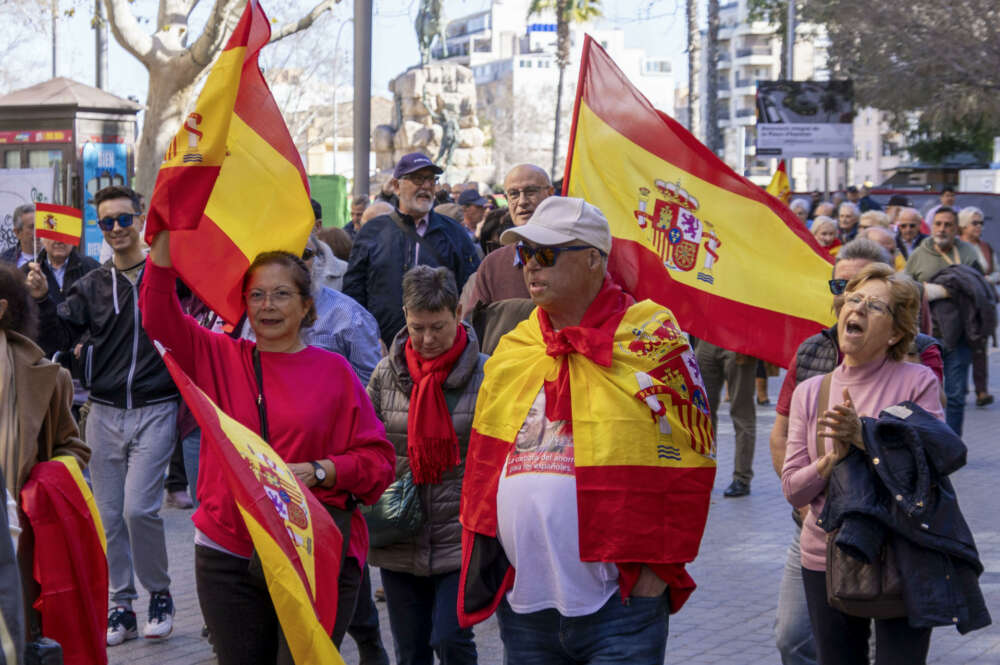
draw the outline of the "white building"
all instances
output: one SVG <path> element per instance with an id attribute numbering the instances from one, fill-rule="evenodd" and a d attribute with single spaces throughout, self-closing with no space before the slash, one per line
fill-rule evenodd
<path id="1" fill-rule="evenodd" d="M 433 57 L 460 63 L 471 68 L 475 76 L 480 121 L 491 136 L 497 182 L 516 163 L 531 162 L 548 169 L 551 165 L 557 89 L 559 71 L 555 61 L 556 27 L 554 14 L 550 12 L 527 19 L 529 0 L 495 0 L 489 9 L 449 21 L 446 26 L 447 56 L 438 43 L 433 50 Z M 588 24 L 570 26 L 571 49 L 570 66 L 565 70 L 561 115 L 561 142 L 554 179 L 560 178 L 564 169 L 584 36 L 588 33 L 605 48 L 627 76 L 658 109 L 673 114 L 674 84 L 669 59 L 647 57 L 643 49 L 627 46 L 623 30 L 599 30 Z"/>
<path id="2" fill-rule="evenodd" d="M 723 138 L 723 159 L 733 169 L 759 184 L 767 184 L 777 166 L 777 159 L 756 157 L 756 80 L 777 80 L 781 73 L 782 41 L 776 33 L 777 27 L 764 21 L 750 21 L 747 0 L 737 0 L 720 6 L 718 81 L 718 97 L 714 100 L 707 99 L 707 35 L 703 31 L 701 73 L 698 84 L 703 110 L 703 123 L 707 121 L 707 105 L 717 103 L 719 123 Z M 798 158 L 789 160 L 789 174 L 794 191 L 841 189 L 850 184 L 861 184 L 867 181 L 877 184 L 884 179 L 884 173 L 898 164 L 902 155 L 902 137 L 890 131 L 883 114 L 873 108 L 858 109 L 854 123 L 855 158 L 847 160 L 829 160 L 829 183 L 826 178 L 827 160 Z M 823 29 L 817 25 L 801 24 L 797 26 L 792 79 L 797 80 L 830 80 L 827 58 L 828 39 Z"/>

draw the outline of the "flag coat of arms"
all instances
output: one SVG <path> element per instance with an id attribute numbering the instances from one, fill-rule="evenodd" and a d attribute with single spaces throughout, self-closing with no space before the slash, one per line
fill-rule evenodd
<path id="1" fill-rule="evenodd" d="M 242 282 L 247 267 L 259 253 L 276 249 L 301 254 L 314 224 L 308 182 L 299 154 L 258 66 L 258 54 L 270 37 L 270 24 L 257 0 L 250 0 L 227 45 L 209 75 L 192 113 L 188 114 L 166 152 L 152 195 L 145 236 L 148 243 L 160 230 L 171 230 L 171 255 L 175 270 L 201 300 L 230 323 L 236 323 L 243 313 Z"/>
<path id="2" fill-rule="evenodd" d="M 337 613 L 337 595 L 342 537 L 332 518 L 315 496 L 299 482 L 278 454 L 256 434 L 221 410 L 188 376 L 172 356 L 157 343 L 170 374 L 202 430 L 202 446 L 212 446 L 218 459 L 223 460 L 223 472 L 254 545 L 254 551 L 260 559 L 270 596 L 294 662 L 300 665 L 345 665 L 330 637 Z"/>
<path id="3" fill-rule="evenodd" d="M 787 366 L 800 342 L 833 322 L 827 283 L 831 272 L 831 260 L 790 210 L 759 187 L 734 172 L 673 119 L 654 108 L 629 81 L 604 50 L 587 35 L 584 44 L 563 194 L 582 198 L 600 208 L 609 221 L 614 241 L 609 260 L 609 273 L 638 300 L 649 298 L 671 309 L 684 330 L 721 347 Z"/>
<path id="4" fill-rule="evenodd" d="M 37 237 L 49 239 L 72 245 L 78 245 L 82 234 L 82 213 L 79 209 L 58 205 L 42 203 L 35 203 L 35 232 Z"/>

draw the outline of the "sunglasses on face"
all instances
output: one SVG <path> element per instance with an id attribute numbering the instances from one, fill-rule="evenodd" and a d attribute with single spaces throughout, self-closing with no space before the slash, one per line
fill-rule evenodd
<path id="1" fill-rule="evenodd" d="M 112 231 L 116 222 L 122 228 L 126 228 L 132 225 L 136 214 L 130 213 L 123 213 L 115 217 L 106 217 L 102 218 L 97 221 L 99 227 L 104 231 Z"/>
<path id="2" fill-rule="evenodd" d="M 528 261 L 534 258 L 540 267 L 546 268 L 554 266 L 560 254 L 566 251 L 580 251 L 594 249 L 594 247 L 585 245 L 554 247 L 545 246 L 539 247 L 532 247 L 519 243 L 516 247 L 516 253 L 521 265 L 526 265 Z"/>
<path id="3" fill-rule="evenodd" d="M 908 223 L 906 224 L 897 224 L 898 228 L 902 229 L 905 228 L 914 228 L 918 226 L 917 224 L 913 223 Z"/>
<path id="4" fill-rule="evenodd" d="M 832 279 L 828 281 L 829 289 L 833 295 L 840 295 L 845 292 L 846 286 L 849 280 L 845 279 Z"/>
<path id="5" fill-rule="evenodd" d="M 308 261 L 315 257 L 315 251 L 309 247 L 305 248 L 301 257 L 303 261 Z"/>

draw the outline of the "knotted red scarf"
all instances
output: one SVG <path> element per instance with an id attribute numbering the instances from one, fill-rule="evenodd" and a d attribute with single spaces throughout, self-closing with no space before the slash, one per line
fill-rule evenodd
<path id="1" fill-rule="evenodd" d="M 553 358 L 574 353 L 579 353 L 599 365 L 609 367 L 612 361 L 614 335 L 626 311 L 636 301 L 612 280 L 610 275 L 606 275 L 601 289 L 586 311 L 579 326 L 570 326 L 555 332 L 547 313 L 542 309 L 538 309 L 539 326 L 546 345 L 546 353 Z"/>
<path id="2" fill-rule="evenodd" d="M 441 474 L 461 462 L 457 437 L 445 399 L 442 386 L 454 364 L 465 350 L 468 340 L 465 328 L 459 323 L 454 345 L 447 351 L 434 359 L 425 359 L 414 350 L 410 338 L 405 344 L 405 356 L 408 370 L 413 382 L 410 399 L 407 428 L 407 446 L 410 465 L 414 480 L 418 484 L 435 484 L 440 482 Z"/>

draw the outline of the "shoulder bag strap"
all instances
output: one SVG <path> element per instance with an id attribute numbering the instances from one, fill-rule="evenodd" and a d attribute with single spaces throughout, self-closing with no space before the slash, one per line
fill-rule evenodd
<path id="1" fill-rule="evenodd" d="M 415 241 L 424 251 L 428 252 L 438 265 L 447 267 L 447 264 L 443 262 L 439 254 L 430 242 L 415 232 L 415 229 L 405 223 L 400 217 L 398 211 L 394 210 L 389 215 L 398 228 L 411 240 Z"/>
<path id="2" fill-rule="evenodd" d="M 823 457 L 826 452 L 825 440 L 821 435 L 821 427 L 819 420 L 824 412 L 828 409 L 830 389 L 832 380 L 832 372 L 825 375 L 821 381 L 816 410 L 816 418 L 817 422 L 816 429 L 816 445 L 818 458 Z"/>
<path id="3" fill-rule="evenodd" d="M 264 441 L 269 443 L 269 434 L 265 398 L 264 400 L 262 373 L 259 350 L 255 344 L 252 352 L 253 364 L 258 392 L 257 398 L 257 402 L 260 424 L 261 436 Z"/>

